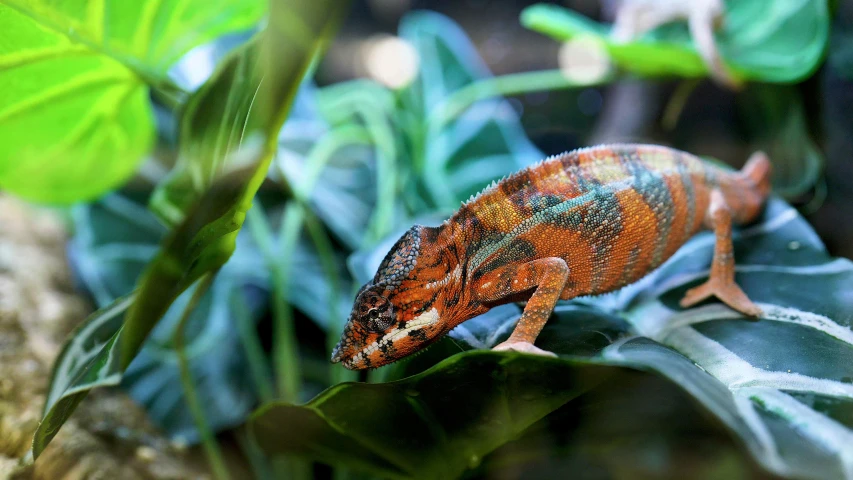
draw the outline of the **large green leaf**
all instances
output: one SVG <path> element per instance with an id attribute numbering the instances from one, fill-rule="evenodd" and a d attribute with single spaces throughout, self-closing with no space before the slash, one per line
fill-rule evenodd
<path id="1" fill-rule="evenodd" d="M 824 56 L 829 34 L 829 14 L 826 0 L 796 0 L 781 2 L 770 0 L 733 0 L 726 2 L 726 14 L 724 26 L 716 33 L 716 42 L 724 59 L 736 76 L 742 79 L 778 83 L 796 82 L 805 78 L 816 70 Z M 522 11 L 521 21 L 527 27 L 562 41 L 583 37 L 596 39 L 601 42 L 615 64 L 626 71 L 647 76 L 675 75 L 687 77 L 707 76 L 707 68 L 692 43 L 686 25 L 674 24 L 663 26 L 632 42 L 620 43 L 610 38 L 608 28 L 572 11 L 556 5 L 536 4 Z"/>
<path id="2" fill-rule="evenodd" d="M 182 115 L 178 162 L 168 178 L 159 185 L 152 200 L 152 209 L 168 222 L 178 223 L 195 200 L 219 177 L 240 166 L 245 160 L 246 141 L 258 135 L 270 135 L 265 148 L 273 148 L 274 134 L 267 132 L 269 123 L 283 124 L 284 120 L 276 106 L 285 101 L 290 106 L 295 98 L 305 72 L 311 67 L 316 55 L 324 49 L 330 30 L 336 27 L 339 15 L 322 16 L 312 13 L 303 18 L 293 12 L 317 12 L 319 7 L 303 1 L 294 3 L 272 1 L 270 23 L 263 36 L 275 35 L 276 43 L 255 39 L 233 52 L 224 60 L 215 74 L 220 81 L 207 83 L 189 100 Z"/>
<path id="3" fill-rule="evenodd" d="M 262 1 L 217 0 L 213 2 L 189 0 L 123 2 L 114 0 L 98 2 L 77 2 L 4 0 L 0 3 L 0 27 L 5 39 L 0 45 L 0 163 L 0 187 L 34 201 L 68 203 L 92 198 L 118 186 L 130 177 L 149 150 L 154 138 L 153 117 L 148 97 L 149 85 L 170 91 L 167 69 L 190 49 L 223 33 L 249 28 L 261 18 L 266 7 Z"/>
<path id="4" fill-rule="evenodd" d="M 61 355 L 56 365 L 74 365 L 69 374 L 70 382 L 51 385 L 43 419 L 34 437 L 33 456 L 38 456 L 88 390 L 108 381 L 114 382 L 135 358 L 147 336 L 179 295 L 205 275 L 215 274 L 234 252 L 237 236 L 253 198 L 264 178 L 274 152 L 276 136 L 285 119 L 298 87 L 309 66 L 329 41 L 344 11 L 346 4 L 303 0 L 287 3 L 287 7 L 275 1 L 271 5 L 271 18 L 261 40 L 250 44 L 248 48 L 261 50 L 257 54 L 243 49 L 243 54 L 255 56 L 264 72 L 262 85 L 251 84 L 252 77 L 238 83 L 230 76 L 229 69 L 220 70 L 209 82 L 231 84 L 233 89 L 251 88 L 257 91 L 257 130 L 246 141 L 247 145 L 234 145 L 232 151 L 241 148 L 235 165 L 216 178 L 187 212 L 185 218 L 167 237 L 139 280 L 133 303 L 127 307 L 123 326 L 106 344 L 84 362 Z M 209 106 L 187 111 L 199 116 L 217 109 L 215 104 L 225 99 L 206 96 Z M 94 371 L 92 380 L 79 385 L 75 380 L 81 372 Z M 231 124 L 225 126 L 227 132 L 246 124 L 246 118 L 235 118 Z M 282 57 L 276 52 L 286 46 L 292 46 L 291 55 Z M 98 323 L 104 313 L 96 312 L 86 323 Z M 109 368 L 93 370 L 90 365 L 108 364 Z M 198 158 L 199 163 L 213 161 L 209 158 Z M 71 340 L 87 343 L 84 337 Z M 201 130 L 198 135 L 210 134 L 208 130 Z"/>
<path id="5" fill-rule="evenodd" d="M 849 312 L 853 310 L 853 263 L 830 257 L 813 231 L 794 209 L 774 199 L 760 222 L 735 232 L 738 283 L 766 312 L 760 321 L 749 321 L 716 301 L 686 310 L 677 305 L 684 292 L 705 278 L 713 251 L 713 235 L 706 231 L 693 239 L 659 269 L 636 284 L 610 295 L 580 299 L 560 305 L 536 343 L 561 355 L 560 359 L 535 358 L 477 350 L 448 358 L 420 375 L 385 384 L 345 384 L 331 388 L 303 407 L 275 403 L 261 408 L 251 423 L 262 446 L 272 453 L 298 453 L 326 462 L 371 470 L 390 477 L 435 478 L 464 472 L 475 455 L 479 459 L 524 429 L 524 422 L 517 423 L 518 430 L 495 430 L 497 423 L 488 423 L 489 408 L 478 414 L 468 410 L 469 405 L 504 405 L 501 422 L 523 412 L 529 403 L 540 416 L 573 397 L 565 394 L 590 386 L 570 380 L 590 366 L 635 368 L 660 375 L 679 386 L 733 434 L 761 466 L 778 475 L 794 478 L 853 478 L 853 336 Z M 457 347 L 485 349 L 507 337 L 518 315 L 472 319 L 450 333 Z M 281 432 L 286 421 L 314 426 L 311 435 L 271 437 L 273 431 Z M 548 381 L 552 392 L 544 394 L 534 386 L 509 393 L 503 385 Z M 523 373 L 505 365 L 519 365 L 523 362 Z M 432 349 L 408 364 L 430 356 Z M 404 362 L 398 372 L 411 371 Z M 374 255 L 363 255 L 371 263 Z"/>

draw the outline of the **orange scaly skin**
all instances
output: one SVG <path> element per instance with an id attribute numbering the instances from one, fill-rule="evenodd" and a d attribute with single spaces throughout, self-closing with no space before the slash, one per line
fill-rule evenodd
<path id="1" fill-rule="evenodd" d="M 374 279 L 360 289 L 340 342 L 331 359 L 353 370 L 385 365 L 424 348 L 461 323 L 503 303 L 528 301 L 511 338 L 494 349 L 553 355 L 532 345 L 559 299 L 609 292 L 634 282 L 653 270 L 703 227 L 715 230 L 716 246 L 709 281 L 687 292 L 681 304 L 687 308 L 713 295 L 745 315 L 756 317 L 762 314 L 735 283 L 730 225 L 750 222 L 760 213 L 769 191 L 770 164 L 764 153 L 756 152 L 740 172 L 724 170 L 687 153 L 654 145 L 610 145 L 577 150 L 550 158 L 490 186 L 437 228 L 416 225 L 401 237 L 382 262 Z"/>

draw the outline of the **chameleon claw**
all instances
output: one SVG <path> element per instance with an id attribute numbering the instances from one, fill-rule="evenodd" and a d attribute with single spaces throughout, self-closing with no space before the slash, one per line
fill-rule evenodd
<path id="1" fill-rule="evenodd" d="M 506 341 L 492 348 L 493 351 L 514 351 L 529 354 L 558 358 L 555 353 L 541 349 L 531 343 L 522 341 L 516 341 L 514 342 Z"/>

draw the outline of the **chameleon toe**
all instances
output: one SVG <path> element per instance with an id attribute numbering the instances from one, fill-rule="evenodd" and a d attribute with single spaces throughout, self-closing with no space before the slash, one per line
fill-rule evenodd
<path id="1" fill-rule="evenodd" d="M 763 313 L 761 309 L 750 300 L 737 284 L 733 283 L 725 283 L 720 281 L 710 280 L 703 284 L 687 291 L 685 295 L 680 302 L 681 306 L 687 308 L 711 297 L 715 297 L 733 309 L 741 313 L 750 317 L 760 317 Z"/>
<path id="2" fill-rule="evenodd" d="M 492 348 L 495 351 L 515 351 L 517 352 L 557 358 L 555 353 L 541 349 L 528 342 L 514 342 L 506 341 Z"/>

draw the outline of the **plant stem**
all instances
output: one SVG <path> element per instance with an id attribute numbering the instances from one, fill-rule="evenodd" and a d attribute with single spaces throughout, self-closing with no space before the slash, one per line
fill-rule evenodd
<path id="1" fill-rule="evenodd" d="M 304 165 L 305 173 L 300 182 L 290 182 L 293 187 L 293 192 L 296 200 L 303 204 L 308 203 L 312 191 L 322 171 L 337 151 L 348 145 L 370 145 L 370 138 L 366 129 L 359 125 L 347 125 L 333 130 L 319 140 L 309 152 Z M 284 171 L 280 169 L 280 174 L 286 178 Z"/>
<path id="2" fill-rule="evenodd" d="M 183 385 L 186 402 L 198 430 L 205 453 L 215 478 L 222 480 L 231 479 L 227 467 L 224 462 L 222 453 L 212 431 L 206 421 L 204 411 L 198 398 L 193 382 L 192 375 L 185 350 L 184 330 L 190 316 L 200 300 L 208 290 L 216 275 L 216 271 L 208 273 L 200 280 L 177 325 L 173 337 L 178 360 L 181 381 Z"/>
<path id="3" fill-rule="evenodd" d="M 695 90 L 700 83 L 700 79 L 689 79 L 679 83 L 666 105 L 662 116 L 661 125 L 665 131 L 670 131 L 674 130 L 690 96 Z"/>
<path id="4" fill-rule="evenodd" d="M 242 292 L 238 290 L 232 293 L 232 304 L 234 309 L 239 336 L 246 354 L 252 376 L 260 398 L 264 402 L 271 401 L 274 397 L 274 389 L 263 349 L 261 345 L 251 317 L 251 313 L 245 302 Z"/>
<path id="5" fill-rule="evenodd" d="M 327 330 L 327 352 L 329 356 L 336 345 L 343 327 L 344 316 L 339 310 L 340 301 L 339 294 L 341 287 L 340 280 L 334 258 L 334 248 L 330 239 L 319 219 L 310 212 L 306 215 L 306 227 L 318 254 L 323 269 L 329 284 L 329 296 L 328 301 L 330 306 L 329 319 Z M 330 371 L 329 380 L 332 385 L 355 378 L 349 371 L 337 366 L 329 365 Z"/>
<path id="6" fill-rule="evenodd" d="M 273 293 L 273 357 L 274 365 L 277 370 L 276 378 L 280 394 L 285 401 L 297 402 L 301 382 L 298 349 L 298 342 L 296 338 L 293 311 L 288 299 L 290 277 L 293 256 L 304 221 L 304 208 L 296 202 L 291 201 L 286 205 L 279 234 L 279 250 L 275 256 L 271 258 Z"/>
<path id="7" fill-rule="evenodd" d="M 545 70 L 541 71 L 528 72 L 492 77 L 477 81 L 467 85 L 452 93 L 433 112 L 427 120 L 431 132 L 438 132 L 473 104 L 478 101 L 491 97 L 516 95 L 525 93 L 600 85 L 611 81 L 613 77 L 608 75 L 588 83 L 580 83 L 567 79 L 560 70 Z"/>
<path id="8" fill-rule="evenodd" d="M 288 402 L 296 401 L 301 383 L 298 350 L 298 343 L 295 337 L 293 315 L 287 299 L 288 291 L 287 277 L 294 247 L 302 225 L 302 209 L 294 208 L 297 204 L 290 201 L 285 210 L 279 235 L 281 243 L 279 252 L 274 252 L 273 237 L 267 219 L 259 203 L 246 212 L 250 230 L 262 253 L 270 270 L 272 287 L 273 335 L 272 355 L 277 389 L 280 396 Z"/>
<path id="9" fill-rule="evenodd" d="M 189 93 L 167 78 L 153 79 L 155 78 L 145 78 L 151 88 L 152 96 L 173 111 L 176 113 L 189 97 Z"/>
<path id="10" fill-rule="evenodd" d="M 273 237 L 265 215 L 259 203 L 247 212 L 250 231 L 262 252 L 270 270 L 272 279 L 273 338 L 272 356 L 277 388 L 282 400 L 292 403 L 297 401 L 302 378 L 301 362 L 298 353 L 298 344 L 295 333 L 293 311 L 288 300 L 288 278 L 294 250 L 302 227 L 304 210 L 298 202 L 290 201 L 286 206 L 279 234 L 280 251 L 274 252 Z M 289 456 L 279 462 L 273 461 L 272 469 L 281 474 L 276 478 L 306 479 L 311 478 L 310 463 Z"/>

